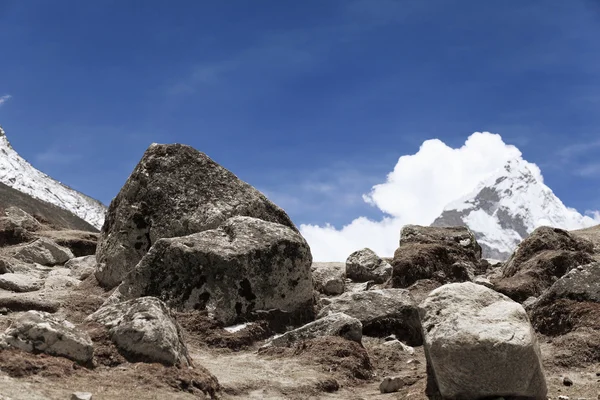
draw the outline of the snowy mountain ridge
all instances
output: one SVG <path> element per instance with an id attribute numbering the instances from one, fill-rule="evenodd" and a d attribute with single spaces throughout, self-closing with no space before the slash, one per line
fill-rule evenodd
<path id="1" fill-rule="evenodd" d="M 504 166 L 478 185 L 475 190 L 462 198 L 448 204 L 440 216 L 433 222 L 431 226 L 453 226 L 460 225 L 467 226 L 472 230 L 483 249 L 484 257 L 505 260 L 521 241 L 539 226 L 549 226 L 571 230 L 597 225 L 598 221 L 565 206 L 562 202 L 543 181 L 539 168 L 519 158 L 508 161 Z"/>
<path id="2" fill-rule="evenodd" d="M 0 182 L 19 191 L 62 208 L 71 212 L 100 230 L 104 221 L 106 207 L 100 202 L 73 189 L 57 181 L 35 168 L 15 151 L 10 144 L 4 130 L 0 126 Z"/>

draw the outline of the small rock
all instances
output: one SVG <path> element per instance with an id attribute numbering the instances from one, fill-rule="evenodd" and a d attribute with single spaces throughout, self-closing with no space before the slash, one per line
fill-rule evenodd
<path id="1" fill-rule="evenodd" d="M 401 352 L 406 353 L 412 356 L 415 352 L 414 348 L 410 346 L 406 345 L 400 341 L 396 340 L 391 340 L 393 341 L 388 341 L 384 343 L 385 346 L 392 347 Z"/>
<path id="2" fill-rule="evenodd" d="M 386 377 L 381 383 L 379 387 L 381 393 L 392 393 L 397 392 L 404 386 L 404 382 L 401 377 Z"/>
<path id="3" fill-rule="evenodd" d="M 392 275 L 392 267 L 389 263 L 382 259 L 374 252 L 370 249 L 366 248 L 351 254 L 346 261 L 346 275 L 351 279 L 357 282 L 363 282 L 372 280 L 376 283 L 384 283 L 390 279 Z"/>
<path id="4" fill-rule="evenodd" d="M 92 393 L 86 392 L 76 392 L 71 395 L 71 400 L 92 400 Z"/>
<path id="5" fill-rule="evenodd" d="M 345 280 L 346 278 L 345 263 L 324 262 L 326 263 L 313 263 L 311 268 L 315 289 L 321 293 L 328 295 L 339 295 L 343 293 L 345 289 Z"/>
<path id="6" fill-rule="evenodd" d="M 523 303 L 523 307 L 527 309 L 528 308 L 532 306 L 537 300 L 537 297 L 529 296 Z"/>
<path id="7" fill-rule="evenodd" d="M 570 398 L 568 396 L 562 395 L 558 397 L 558 400 L 570 400 Z"/>
<path id="8" fill-rule="evenodd" d="M 567 386 L 571 386 L 573 385 L 573 381 L 569 378 L 568 377 L 564 377 L 563 382 L 564 385 Z"/>
<path id="9" fill-rule="evenodd" d="M 481 285 L 482 285 L 491 289 L 495 288 L 494 287 L 493 283 L 488 279 L 484 277 L 475 277 L 472 282 Z"/>
<path id="10" fill-rule="evenodd" d="M 418 365 L 422 363 L 418 360 L 416 359 L 412 359 L 408 361 L 407 360 L 407 364 L 412 365 Z"/>
<path id="11" fill-rule="evenodd" d="M 33 242 L 20 246 L 16 250 L 13 258 L 29 263 L 37 263 L 42 265 L 51 266 L 59 264 L 63 264 L 74 257 L 73 253 L 67 248 L 60 246 L 52 240 L 45 238 L 39 238 Z"/>

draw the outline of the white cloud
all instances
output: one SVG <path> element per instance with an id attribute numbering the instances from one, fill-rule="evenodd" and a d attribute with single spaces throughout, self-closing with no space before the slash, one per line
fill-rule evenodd
<path id="1" fill-rule="evenodd" d="M 521 153 L 515 146 L 504 143 L 500 135 L 476 132 L 470 136 L 461 148 L 452 148 L 438 139 L 428 140 L 423 143 L 417 153 L 400 157 L 393 171 L 388 174 L 386 182 L 374 186 L 369 194 L 363 196 L 364 200 L 388 215 L 380 221 L 373 221 L 361 216 L 339 230 L 332 226 L 300 225 L 301 232 L 310 244 L 314 259 L 318 261 L 344 261 L 350 253 L 361 248 L 369 247 L 382 256 L 392 256 L 398 245 L 400 230 L 404 224 L 430 225 L 447 204 L 474 190 L 479 183 L 496 170 L 503 167 L 509 159 L 521 158 Z M 532 170 L 541 178 L 540 169 L 534 164 L 528 163 Z"/>
<path id="2" fill-rule="evenodd" d="M 7 101 L 13 97 L 10 95 L 3 95 L 5 96 L 0 96 L 0 106 L 1 106 Z"/>

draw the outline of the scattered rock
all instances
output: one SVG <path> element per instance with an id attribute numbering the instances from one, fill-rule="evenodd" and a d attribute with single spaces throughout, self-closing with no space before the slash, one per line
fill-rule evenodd
<path id="1" fill-rule="evenodd" d="M 92 400 L 92 393 L 86 392 L 76 392 L 71 395 L 71 400 Z"/>
<path id="2" fill-rule="evenodd" d="M 433 291 L 419 307 L 423 329 L 425 351 L 432 384 L 436 384 L 442 397 L 450 399 L 472 400 L 500 396 L 507 394 L 535 399 L 545 399 L 547 389 L 537 339 L 523 307 L 505 296 L 483 286 L 472 283 L 455 283 L 445 285 Z"/>
<path id="3" fill-rule="evenodd" d="M 11 347 L 20 349 L 27 352 L 34 353 L 42 352 L 51 355 L 64 357 L 85 364 L 91 362 L 93 355 L 93 343 L 87 334 L 79 330 L 72 324 L 65 320 L 60 320 L 45 312 L 37 311 L 28 311 L 18 318 L 14 323 L 0 338 L 0 347 Z"/>
<path id="4" fill-rule="evenodd" d="M 68 261 L 63 267 L 67 268 L 71 270 L 71 276 L 82 281 L 92 274 L 93 274 L 96 268 L 96 259 L 94 255 L 89 255 L 91 256 L 86 256 L 74 258 Z"/>
<path id="5" fill-rule="evenodd" d="M 283 225 L 293 230 L 298 231 L 287 214 L 257 190 L 237 177 L 202 153 L 188 146 L 178 144 L 168 145 L 152 144 L 148 149 L 109 208 L 98 245 L 97 255 L 98 265 L 96 276 L 99 282 L 108 287 L 116 287 L 152 246 L 161 238 L 180 237 L 217 228 L 230 218 L 236 216 L 248 216 Z"/>
<path id="6" fill-rule="evenodd" d="M 345 271 L 346 266 L 342 263 L 327 262 L 323 263 L 313 263 L 311 268 L 314 285 L 314 288 L 321 293 L 327 295 L 339 295 L 343 293 L 345 289 L 346 272 Z"/>
<path id="7" fill-rule="evenodd" d="M 314 319 L 314 297 L 311 270 L 312 259 L 309 246 L 301 235 L 287 226 L 249 217 L 232 217 L 216 229 L 178 238 L 160 239 L 118 288 L 108 301 L 112 302 L 144 296 L 157 296 L 177 310 L 207 310 L 226 326 L 241 322 L 261 310 L 278 310 L 291 314 L 300 323 Z"/>
<path id="8" fill-rule="evenodd" d="M 379 387 L 381 393 L 385 394 L 386 393 L 393 393 L 398 391 L 405 386 L 404 380 L 400 377 L 386 377 L 381 383 Z"/>
<path id="9" fill-rule="evenodd" d="M 573 269 L 558 280 L 545 292 L 539 298 L 531 307 L 530 315 L 532 323 L 537 330 L 546 335 L 561 335 L 580 328 L 588 328 L 600 330 L 600 280 L 600 262 L 595 262 Z"/>
<path id="10" fill-rule="evenodd" d="M 563 385 L 569 387 L 573 385 L 573 381 L 569 378 L 568 377 L 564 377 L 563 380 Z"/>
<path id="11" fill-rule="evenodd" d="M 287 347 L 296 342 L 304 340 L 327 336 L 339 336 L 352 341 L 360 343 L 362 339 L 362 325 L 359 320 L 342 313 L 335 313 L 291 331 L 289 331 L 270 340 L 264 347 Z"/>
<path id="12" fill-rule="evenodd" d="M 74 256 L 70 250 L 60 246 L 50 239 L 40 238 L 35 241 L 18 247 L 13 257 L 27 263 L 36 263 L 48 266 L 52 266 L 65 263 Z"/>
<path id="13" fill-rule="evenodd" d="M 562 229 L 546 227 L 539 227 L 521 243 L 502 269 L 502 278 L 493 281 L 496 290 L 510 297 L 516 301 L 522 302 L 531 296 L 536 297 L 552 285 L 552 283 L 573 268 L 593 261 L 593 244 L 587 240 L 573 235 Z"/>
<path id="14" fill-rule="evenodd" d="M 1 275 L 0 276 L 0 289 L 3 289 L 15 292 L 30 292 L 39 290 L 43 286 L 44 282 L 43 280 L 32 277 L 25 275 L 13 273 L 6 273 Z"/>
<path id="15" fill-rule="evenodd" d="M 191 364 L 187 349 L 183 340 L 181 329 L 164 303 L 154 297 L 145 297 L 112 305 L 104 306 L 86 319 L 102 324 L 107 328 L 112 341 L 124 352 L 129 356 L 136 357 L 153 362 L 158 362 L 168 365 L 179 365 L 186 366 Z"/>
<path id="16" fill-rule="evenodd" d="M 351 254 L 346 261 L 346 276 L 354 281 L 361 282 L 372 281 L 376 283 L 385 283 L 392 277 L 392 266 L 381 258 L 374 252 L 370 249 L 366 248 Z"/>
<path id="17" fill-rule="evenodd" d="M 343 313 L 359 320 L 363 327 L 363 334 L 369 336 L 384 337 L 393 333 L 399 339 L 407 342 L 411 345 L 422 345 L 422 337 L 418 309 L 407 289 L 385 289 L 383 290 L 373 290 L 362 292 L 351 292 L 345 293 L 338 297 L 331 299 L 331 303 L 323 308 L 318 315 L 319 318 L 336 313 Z"/>
<path id="18" fill-rule="evenodd" d="M 393 350 L 412 355 L 415 353 L 415 349 L 412 347 L 405 344 L 398 340 L 390 340 L 392 341 L 388 341 L 383 345 L 395 349 Z"/>
<path id="19" fill-rule="evenodd" d="M 570 397 L 569 396 L 561 395 L 562 396 L 558 396 L 558 400 L 570 400 Z"/>
<path id="20" fill-rule="evenodd" d="M 467 227 L 427 227 L 412 225 L 405 225 L 402 230 L 399 247 L 396 251 L 392 262 L 393 270 L 392 282 L 394 287 L 407 287 L 420 280 L 427 279 L 435 279 L 442 283 L 467 281 L 472 280 L 481 260 L 481 249 L 472 232 Z"/>

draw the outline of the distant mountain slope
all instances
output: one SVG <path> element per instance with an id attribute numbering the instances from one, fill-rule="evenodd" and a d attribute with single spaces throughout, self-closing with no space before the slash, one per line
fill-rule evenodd
<path id="1" fill-rule="evenodd" d="M 87 222 L 70 212 L 52 204 L 42 201 L 22 192 L 12 188 L 0 182 L 0 216 L 4 215 L 4 209 L 14 206 L 19 208 L 40 220 L 44 221 L 46 225 L 50 225 L 53 229 L 61 229 L 97 232 L 96 228 Z"/>
<path id="2" fill-rule="evenodd" d="M 474 233 L 483 249 L 484 257 L 502 260 L 506 259 L 520 242 L 525 238 L 537 227 L 544 225 L 571 230 L 583 228 L 598 224 L 591 218 L 580 214 L 575 210 L 566 207 L 543 182 L 540 172 L 536 167 L 520 159 L 510 161 L 503 167 L 479 185 L 476 190 L 464 197 L 449 204 L 438 218 L 433 222 L 432 226 L 453 226 L 457 225 L 468 226 Z"/>
<path id="3" fill-rule="evenodd" d="M 0 127 L 0 182 L 19 191 L 69 211 L 98 229 L 102 227 L 106 207 L 100 202 L 94 199 L 68 187 L 36 169 L 19 155 L 11 146 L 3 129 Z"/>

